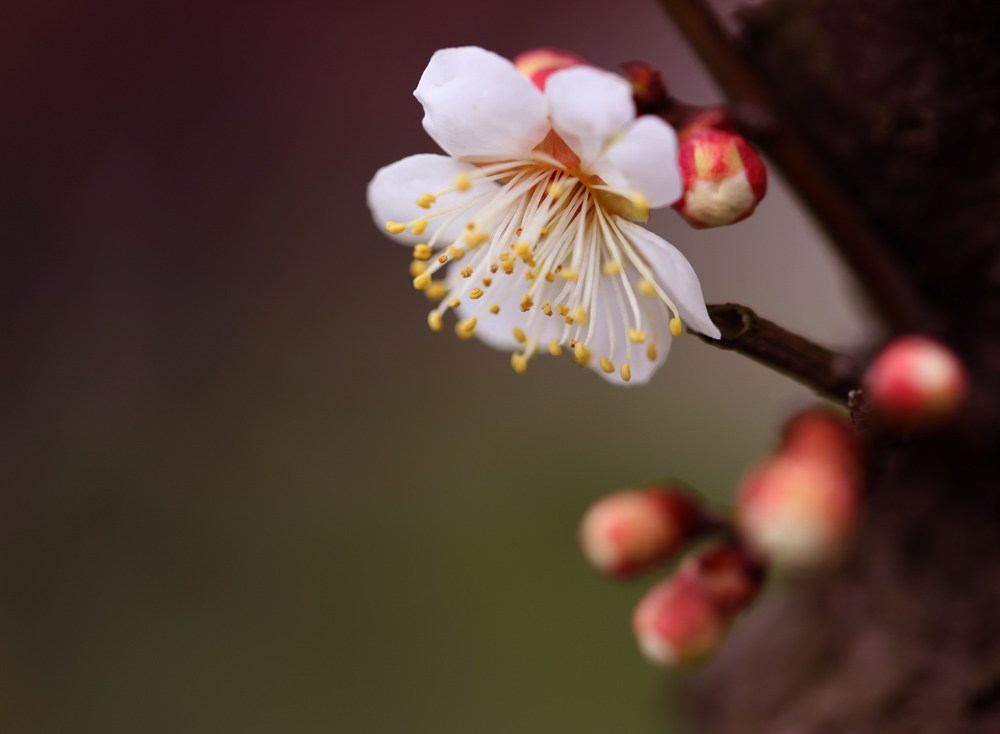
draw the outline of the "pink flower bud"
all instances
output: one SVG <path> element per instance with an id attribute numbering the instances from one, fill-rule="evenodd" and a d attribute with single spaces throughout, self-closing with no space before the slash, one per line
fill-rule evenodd
<path id="1" fill-rule="evenodd" d="M 679 162 L 684 178 L 685 190 L 682 198 L 673 205 L 689 224 L 697 228 L 706 228 L 732 224 L 750 216 L 766 193 L 767 181 L 766 168 L 756 153 L 742 136 L 726 130 L 709 128 L 697 120 L 680 132 Z"/>
<path id="2" fill-rule="evenodd" d="M 824 407 L 813 407 L 801 412 L 789 420 L 784 427 L 781 453 L 785 455 L 813 458 L 819 461 L 838 464 L 843 471 L 860 473 L 860 446 L 853 427 L 848 420 L 832 410 Z"/>
<path id="3" fill-rule="evenodd" d="M 890 424 L 902 428 L 919 429 L 939 425 L 955 415 L 964 404 L 967 396 L 969 379 L 964 365 L 949 347 L 931 338 L 920 336 L 909 336 L 896 339 L 883 349 L 869 368 L 865 378 L 865 396 L 882 417 Z"/>
<path id="4" fill-rule="evenodd" d="M 644 596 L 635 609 L 633 616 L 633 629 L 641 650 L 645 657 L 655 664 L 666 667 L 682 667 L 698 662 L 714 652 L 725 637 L 729 626 L 729 616 L 715 605 L 707 588 L 691 575 L 678 574 L 656 586 Z"/>
<path id="5" fill-rule="evenodd" d="M 806 568 L 823 564 L 836 558 L 844 548 L 856 523 L 860 486 L 860 473 L 855 462 L 849 461 L 834 447 L 826 456 L 821 452 L 782 452 L 752 469 L 742 480 L 737 502 L 736 523 L 741 535 L 750 546 L 777 565 L 793 568 Z"/>
<path id="6" fill-rule="evenodd" d="M 544 91 L 547 78 L 555 71 L 586 63 L 582 58 L 569 52 L 550 48 L 540 48 L 524 52 L 513 59 L 515 68 L 530 79 L 540 89 Z"/>
<path id="7" fill-rule="evenodd" d="M 663 559 L 670 557 L 698 535 L 706 527 L 706 519 L 701 509 L 694 501 L 677 490 L 664 487 L 619 492 L 604 497 L 591 506 L 582 520 L 580 531 L 580 541 L 584 554 L 595 569 L 610 576 L 623 577 L 636 573 Z"/>

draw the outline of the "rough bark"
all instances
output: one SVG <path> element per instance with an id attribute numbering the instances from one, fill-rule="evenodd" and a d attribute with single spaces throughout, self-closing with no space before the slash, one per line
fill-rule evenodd
<path id="1" fill-rule="evenodd" d="M 972 403 L 960 426 L 948 432 L 874 449 L 864 524 L 851 557 L 824 575 L 779 584 L 740 622 L 724 652 L 695 682 L 691 696 L 702 730 L 717 733 L 1000 732 L 1000 254 L 1000 3 L 992 0 L 774 0 L 742 15 L 749 58 L 828 172 L 887 247 L 937 317 L 928 327 L 953 344 L 968 364 L 975 381 Z"/>

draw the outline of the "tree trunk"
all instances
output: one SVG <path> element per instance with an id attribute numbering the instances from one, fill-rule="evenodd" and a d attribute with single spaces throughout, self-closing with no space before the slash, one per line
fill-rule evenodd
<path id="1" fill-rule="evenodd" d="M 875 447 L 864 520 L 854 552 L 841 566 L 821 576 L 778 583 L 738 625 L 723 652 L 696 680 L 691 696 L 702 730 L 719 734 L 1000 732 L 1000 251 L 1000 2 L 987 0 L 774 0 L 742 15 L 747 51 L 778 101 L 830 173 L 914 284 L 932 314 L 925 329 L 949 341 L 965 360 L 974 380 L 972 403 L 960 427 L 943 434 Z"/>

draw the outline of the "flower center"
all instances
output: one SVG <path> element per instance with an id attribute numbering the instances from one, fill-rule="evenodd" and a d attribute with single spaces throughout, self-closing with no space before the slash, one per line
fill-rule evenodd
<path id="1" fill-rule="evenodd" d="M 514 370 L 524 372 L 529 358 L 544 348 L 557 357 L 567 345 L 579 365 L 590 363 L 598 318 L 607 319 L 608 344 L 602 344 L 599 365 L 607 373 L 616 370 L 612 358 L 621 339 L 626 339 L 626 360 L 619 368 L 623 380 L 630 380 L 633 345 L 644 345 L 646 359 L 656 360 L 658 343 L 666 337 L 655 326 L 668 320 L 671 333 L 679 335 L 681 327 L 678 311 L 620 224 L 623 218 L 644 218 L 649 206 L 643 195 L 610 186 L 579 168 L 580 161 L 558 137 L 550 135 L 528 160 L 483 162 L 475 174 L 459 174 L 449 188 L 422 194 L 416 202 L 429 213 L 409 223 L 387 222 L 387 230 L 398 234 L 408 227 L 419 236 L 434 222 L 439 222 L 429 240 L 414 247 L 414 285 L 440 304 L 427 317 L 432 330 L 441 330 L 444 311 L 460 306 L 465 298 L 476 302 L 470 316 L 456 323 L 456 333 L 464 339 L 473 336 L 479 321 L 515 304 L 524 316 L 512 334 L 523 347 L 511 357 Z M 431 210 L 431 206 L 451 193 L 476 189 L 481 192 L 460 202 Z M 450 242 L 442 239 L 447 228 L 464 220 L 462 234 Z M 450 261 L 458 261 L 444 281 L 432 277 Z"/>

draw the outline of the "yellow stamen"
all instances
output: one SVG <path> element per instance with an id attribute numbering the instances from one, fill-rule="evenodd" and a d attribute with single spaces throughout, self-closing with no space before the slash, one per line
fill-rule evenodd
<path id="1" fill-rule="evenodd" d="M 462 277 L 467 278 L 471 277 L 473 270 L 470 266 L 467 266 L 461 270 Z"/>
<path id="2" fill-rule="evenodd" d="M 398 234 L 403 232 L 406 228 L 406 223 L 400 223 L 391 221 L 387 221 L 385 226 L 386 226 L 387 231 L 393 234 Z"/>
<path id="3" fill-rule="evenodd" d="M 428 222 L 427 218 L 423 217 L 412 222 L 410 226 L 413 234 L 418 236 L 422 234 L 425 230 L 427 226 Z"/>
<path id="4" fill-rule="evenodd" d="M 466 231 L 468 232 L 463 233 L 463 238 L 470 247 L 475 248 L 490 239 L 490 235 L 485 232 Z"/>
<path id="5" fill-rule="evenodd" d="M 514 337 L 518 342 L 523 343 L 526 341 L 526 335 L 520 327 L 515 327 L 511 330 Z"/>
<path id="6" fill-rule="evenodd" d="M 630 364 L 626 362 L 621 366 L 620 373 L 622 379 L 627 382 L 630 381 L 631 377 Z"/>
<path id="7" fill-rule="evenodd" d="M 421 274 L 414 278 L 413 284 L 416 289 L 421 290 L 426 289 L 430 285 L 431 281 L 431 274 L 425 272 Z"/>
<path id="8" fill-rule="evenodd" d="M 446 263 L 448 260 L 448 256 L 447 254 L 443 254 L 437 258 L 438 262 L 442 264 Z"/>
<path id="9" fill-rule="evenodd" d="M 574 320 L 572 316 L 567 316 L 564 321 L 568 324 L 573 324 Z"/>
<path id="10" fill-rule="evenodd" d="M 648 297 L 656 296 L 656 290 L 653 284 L 648 280 L 642 277 L 638 284 L 639 289 L 642 294 Z"/>
<path id="11" fill-rule="evenodd" d="M 607 275 L 611 276 L 619 274 L 622 272 L 622 267 L 618 262 L 612 261 L 606 261 L 602 267 L 603 272 Z"/>
<path id="12" fill-rule="evenodd" d="M 553 312 L 551 307 L 549 303 L 546 302 L 542 304 L 541 309 L 546 316 L 552 316 Z"/>
<path id="13" fill-rule="evenodd" d="M 441 315 L 436 310 L 430 312 L 427 318 L 429 327 L 434 331 L 437 332 L 441 331 L 443 327 Z"/>
<path id="14" fill-rule="evenodd" d="M 432 249 L 428 244 L 420 243 L 415 246 L 413 252 L 413 257 L 418 260 L 424 261 L 429 260 L 432 255 Z"/>
<path id="15" fill-rule="evenodd" d="M 418 260 L 415 260 L 411 262 L 409 270 L 411 275 L 416 276 L 420 275 L 426 271 L 426 265 L 422 262 Z"/>
<path id="16" fill-rule="evenodd" d="M 456 334 L 463 339 L 470 339 L 474 334 L 474 332 L 477 320 L 474 316 L 466 320 L 458 322 L 455 327 Z"/>
<path id="17" fill-rule="evenodd" d="M 449 302 L 449 307 L 454 308 L 456 308 L 461 305 L 461 300 L 457 297 L 453 297 Z"/>
<path id="18" fill-rule="evenodd" d="M 560 277 L 565 280 L 574 280 L 578 279 L 579 275 L 577 271 L 567 268 L 559 272 Z"/>
<path id="19" fill-rule="evenodd" d="M 533 305 L 533 301 L 530 296 L 526 294 L 522 297 L 519 308 L 523 312 L 527 312 Z"/>
<path id="20" fill-rule="evenodd" d="M 554 282 L 556 275 L 552 272 L 550 271 L 546 273 L 545 278 L 549 283 Z"/>
<path id="21" fill-rule="evenodd" d="M 575 342 L 574 347 L 574 359 L 578 365 L 585 366 L 589 362 L 591 355 L 582 342 Z"/>
<path id="22" fill-rule="evenodd" d="M 572 314 L 575 321 L 581 323 L 581 324 L 586 323 L 588 316 L 586 309 L 584 309 L 582 305 L 578 305 L 574 307 Z"/>
<path id="23" fill-rule="evenodd" d="M 456 176 L 454 180 L 454 188 L 459 191 L 465 191 L 471 188 L 472 182 L 470 178 L 467 174 L 461 173 Z"/>
<path id="24" fill-rule="evenodd" d="M 533 271 L 529 270 L 525 270 L 525 277 L 527 280 L 531 280 L 535 277 Z"/>
<path id="25" fill-rule="evenodd" d="M 657 352 L 655 344 L 652 343 L 648 345 L 646 352 L 647 356 L 650 361 L 655 361 L 657 357 Z"/>
<path id="26" fill-rule="evenodd" d="M 514 244 L 513 249 L 518 256 L 526 260 L 530 255 L 531 251 L 529 243 L 524 241 L 519 241 Z"/>
<path id="27" fill-rule="evenodd" d="M 490 272 L 494 274 L 498 271 L 498 265 L 495 263 L 490 265 Z"/>
<path id="28" fill-rule="evenodd" d="M 640 192 L 633 192 L 631 199 L 635 206 L 641 209 L 649 209 L 649 201 L 647 197 Z"/>
<path id="29" fill-rule="evenodd" d="M 550 196 L 555 197 L 559 197 L 563 190 L 563 185 L 558 182 L 551 182 L 547 188 L 547 192 Z"/>
<path id="30" fill-rule="evenodd" d="M 681 335 L 683 330 L 683 326 L 680 317 L 675 317 L 670 320 L 669 326 L 671 334 L 676 337 Z"/>
<path id="31" fill-rule="evenodd" d="M 547 227 L 543 227 L 539 235 L 539 239 L 544 238 L 549 232 L 548 228 Z"/>
<path id="32" fill-rule="evenodd" d="M 613 363 L 609 359 L 605 357 L 600 357 L 600 366 L 602 370 L 606 373 L 611 373 L 615 370 Z"/>
<path id="33" fill-rule="evenodd" d="M 465 254 L 463 249 L 455 245 L 448 245 L 447 252 L 450 257 L 456 260 L 461 259 Z"/>
<path id="34" fill-rule="evenodd" d="M 526 356 L 518 353 L 513 353 L 511 359 L 511 365 L 515 372 L 519 374 L 526 372 L 528 361 Z"/>
<path id="35" fill-rule="evenodd" d="M 500 311 L 500 306 L 496 304 L 494 304 L 489 307 L 490 312 L 494 314 L 498 314 Z"/>
<path id="36" fill-rule="evenodd" d="M 484 293 L 482 289 L 478 288 L 472 288 L 469 293 L 469 297 L 472 299 L 479 299 Z"/>
<path id="37" fill-rule="evenodd" d="M 418 198 L 416 202 L 419 207 L 427 209 L 436 201 L 436 197 L 430 193 L 422 193 Z"/>
<path id="38" fill-rule="evenodd" d="M 492 278 L 486 277 L 482 278 L 482 282 L 485 287 L 489 287 L 490 286 L 492 282 Z"/>
<path id="39" fill-rule="evenodd" d="M 552 339 L 548 345 L 549 353 L 553 356 L 559 357 L 562 353 L 562 350 L 560 345 L 556 339 Z"/>
<path id="40" fill-rule="evenodd" d="M 435 302 L 443 300 L 448 294 L 449 290 L 444 281 L 436 280 L 437 281 L 432 281 L 425 291 L 427 298 Z"/>
<path id="41" fill-rule="evenodd" d="M 559 315 L 564 316 L 568 314 L 569 312 L 569 308 L 564 305 L 559 305 L 557 308 Z"/>
<path id="42" fill-rule="evenodd" d="M 630 340 L 636 343 L 641 343 L 645 342 L 648 337 L 647 331 L 639 331 L 634 328 L 629 328 L 627 333 Z"/>

